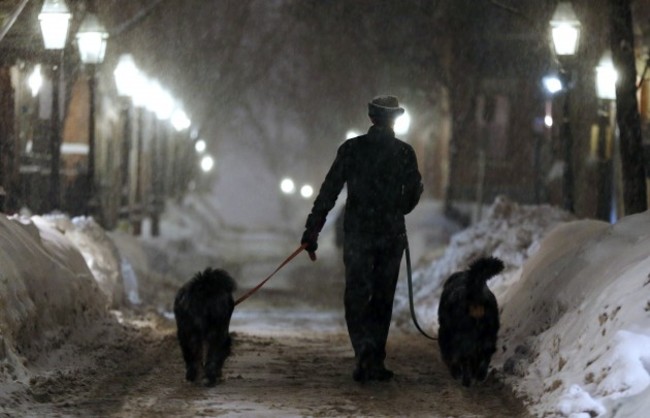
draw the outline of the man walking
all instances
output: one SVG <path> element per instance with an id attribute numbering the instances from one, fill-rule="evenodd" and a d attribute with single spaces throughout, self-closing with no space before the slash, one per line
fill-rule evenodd
<path id="1" fill-rule="evenodd" d="M 404 215 L 412 211 L 418 202 L 423 188 L 415 154 L 411 146 L 396 138 L 393 129 L 395 119 L 404 112 L 395 96 L 378 96 L 368 104 L 368 112 L 372 125 L 367 134 L 347 140 L 339 148 L 335 159 L 326 176 L 306 222 L 306 227 L 301 242 L 312 257 L 317 249 L 318 236 L 325 222 L 328 212 L 332 209 L 343 186 L 347 184 L 348 195 L 345 208 L 343 253 L 346 281 L 344 299 L 346 324 L 357 362 L 352 378 L 357 381 L 392 379 L 393 372 L 385 368 L 384 361 L 386 354 L 385 348 L 392 315 L 392 306 L 402 255 L 405 248 L 405 228 Z"/>

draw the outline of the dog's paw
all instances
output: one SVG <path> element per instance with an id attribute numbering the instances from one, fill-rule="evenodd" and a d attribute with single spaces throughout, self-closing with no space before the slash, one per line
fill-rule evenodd
<path id="1" fill-rule="evenodd" d="M 189 382 L 195 382 L 197 378 L 198 374 L 198 372 L 196 368 L 187 368 L 186 370 L 185 379 Z"/>

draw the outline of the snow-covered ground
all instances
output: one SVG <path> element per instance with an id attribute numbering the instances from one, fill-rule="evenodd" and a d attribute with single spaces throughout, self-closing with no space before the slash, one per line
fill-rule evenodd
<path id="1" fill-rule="evenodd" d="M 616 225 L 590 220 L 577 220 L 555 207 L 518 205 L 501 197 L 490 208 L 484 219 L 462 231 L 441 215 L 440 203 L 424 201 L 407 219 L 414 267 L 415 301 L 420 322 L 432 333 L 436 330 L 437 302 L 444 279 L 480 255 L 493 255 L 502 258 L 508 268 L 490 282 L 502 310 L 499 350 L 492 364 L 527 401 L 534 415 L 580 418 L 601 416 L 644 417 L 650 402 L 650 212 L 622 218 Z M 13 384 L 30 382 L 34 360 L 65 339 L 70 328 L 106 322 L 111 308 L 142 302 L 152 303 L 161 311 L 169 310 L 169 296 L 197 265 L 237 263 L 250 257 L 277 265 L 297 244 L 299 237 L 285 237 L 273 229 L 263 232 L 236 231 L 214 222 L 217 205 L 208 198 L 194 195 L 180 205 L 171 205 L 162 224 L 163 237 L 137 239 L 122 233 L 102 231 L 90 218 L 68 219 L 63 216 L 0 217 L 0 402 Z M 395 325 L 411 331 L 405 280 L 400 280 L 395 303 Z M 321 262 L 337 255 L 332 250 L 332 221 L 321 234 Z M 448 237 L 452 237 L 447 248 L 438 245 Z"/>

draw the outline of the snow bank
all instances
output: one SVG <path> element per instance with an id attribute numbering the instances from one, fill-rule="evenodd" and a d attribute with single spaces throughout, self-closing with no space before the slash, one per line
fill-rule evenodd
<path id="1" fill-rule="evenodd" d="M 624 218 L 614 225 L 587 220 L 568 223 L 553 230 L 541 243 L 539 249 L 524 266 L 520 276 L 503 300 L 501 343 L 506 350 L 499 357 L 515 388 L 532 399 L 533 411 L 540 414 L 556 413 L 560 416 L 578 416 L 570 414 L 604 415 L 618 400 L 647 392 L 650 384 L 650 211 Z M 634 416 L 643 416 L 640 408 Z"/>
<path id="2" fill-rule="evenodd" d="M 529 407 L 536 416 L 571 417 L 646 417 L 650 402 L 650 211 L 624 218 L 614 225 L 594 220 L 573 220 L 572 216 L 558 209 L 546 206 L 521 206 L 500 197 L 490 209 L 486 219 L 453 236 L 449 246 L 441 257 L 414 273 L 415 301 L 419 320 L 427 330 L 437 331 L 437 309 L 442 283 L 453 272 L 467 267 L 470 261 L 482 255 L 492 255 L 502 258 L 507 266 L 505 272 L 488 283 L 500 302 L 502 327 L 499 337 L 499 350 L 493 359 L 493 367 L 504 374 L 506 379 L 529 403 Z M 401 279 L 396 296 L 395 318 L 398 324 L 412 330 L 405 281 Z"/>
<path id="3" fill-rule="evenodd" d="M 466 269 L 471 261 L 481 256 L 492 255 L 502 259 L 506 267 L 504 274 L 494 278 L 488 283 L 498 299 L 515 277 L 515 272 L 538 247 L 540 239 L 552 228 L 560 223 L 575 219 L 574 216 L 558 208 L 547 205 L 520 205 L 502 196 L 496 198 L 483 220 L 452 236 L 451 241 L 440 258 L 413 272 L 413 288 L 416 311 L 420 324 L 427 332 L 436 333 L 438 303 L 444 281 L 454 272 Z M 404 278 L 398 282 L 395 300 L 394 319 L 398 326 L 412 328 L 408 301 L 407 282 Z M 418 231 L 410 227 L 409 232 L 411 244 L 416 243 Z M 413 258 L 414 265 L 417 259 Z"/>
<path id="4" fill-rule="evenodd" d="M 24 218 L 0 216 L 0 378 L 9 377 L 15 380 L 27 378 L 26 366 L 29 359 L 66 337 L 64 332 L 59 332 L 62 328 L 79 326 L 100 317 L 107 311 L 108 299 L 101 291 L 86 263 L 74 244 L 48 221 L 40 217 Z"/>
<path id="5" fill-rule="evenodd" d="M 65 215 L 59 214 L 55 215 L 46 215 L 42 218 L 67 237 L 82 255 L 100 288 L 107 297 L 111 307 L 118 308 L 125 303 L 125 292 L 121 267 L 121 258 L 117 248 L 107 233 L 96 223 L 92 217 L 76 217 L 72 219 Z"/>

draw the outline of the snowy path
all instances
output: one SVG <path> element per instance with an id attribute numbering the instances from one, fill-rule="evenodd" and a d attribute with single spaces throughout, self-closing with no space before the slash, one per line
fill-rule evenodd
<path id="1" fill-rule="evenodd" d="M 322 288 L 309 287 L 313 290 L 296 301 L 294 293 L 276 289 L 263 289 L 237 308 L 233 317 L 234 353 L 225 364 L 222 383 L 211 389 L 183 382 L 184 371 L 174 332 L 174 323 L 152 315 L 126 318 L 122 329 L 108 328 L 98 335 L 86 336 L 86 343 L 78 346 L 72 353 L 62 347 L 68 361 L 57 361 L 58 365 L 67 364 L 70 369 L 46 373 L 33 381 L 28 391 L 15 393 L 5 416 L 48 417 L 184 417 L 208 416 L 239 417 L 371 416 L 376 417 L 413 416 L 444 417 L 525 417 L 524 407 L 493 376 L 482 385 L 466 389 L 451 379 L 440 360 L 436 345 L 416 334 L 393 330 L 389 339 L 387 366 L 397 373 L 392 382 L 372 382 L 362 385 L 352 381 L 353 358 L 343 321 L 343 312 L 333 306 L 341 288 L 324 283 Z"/>

